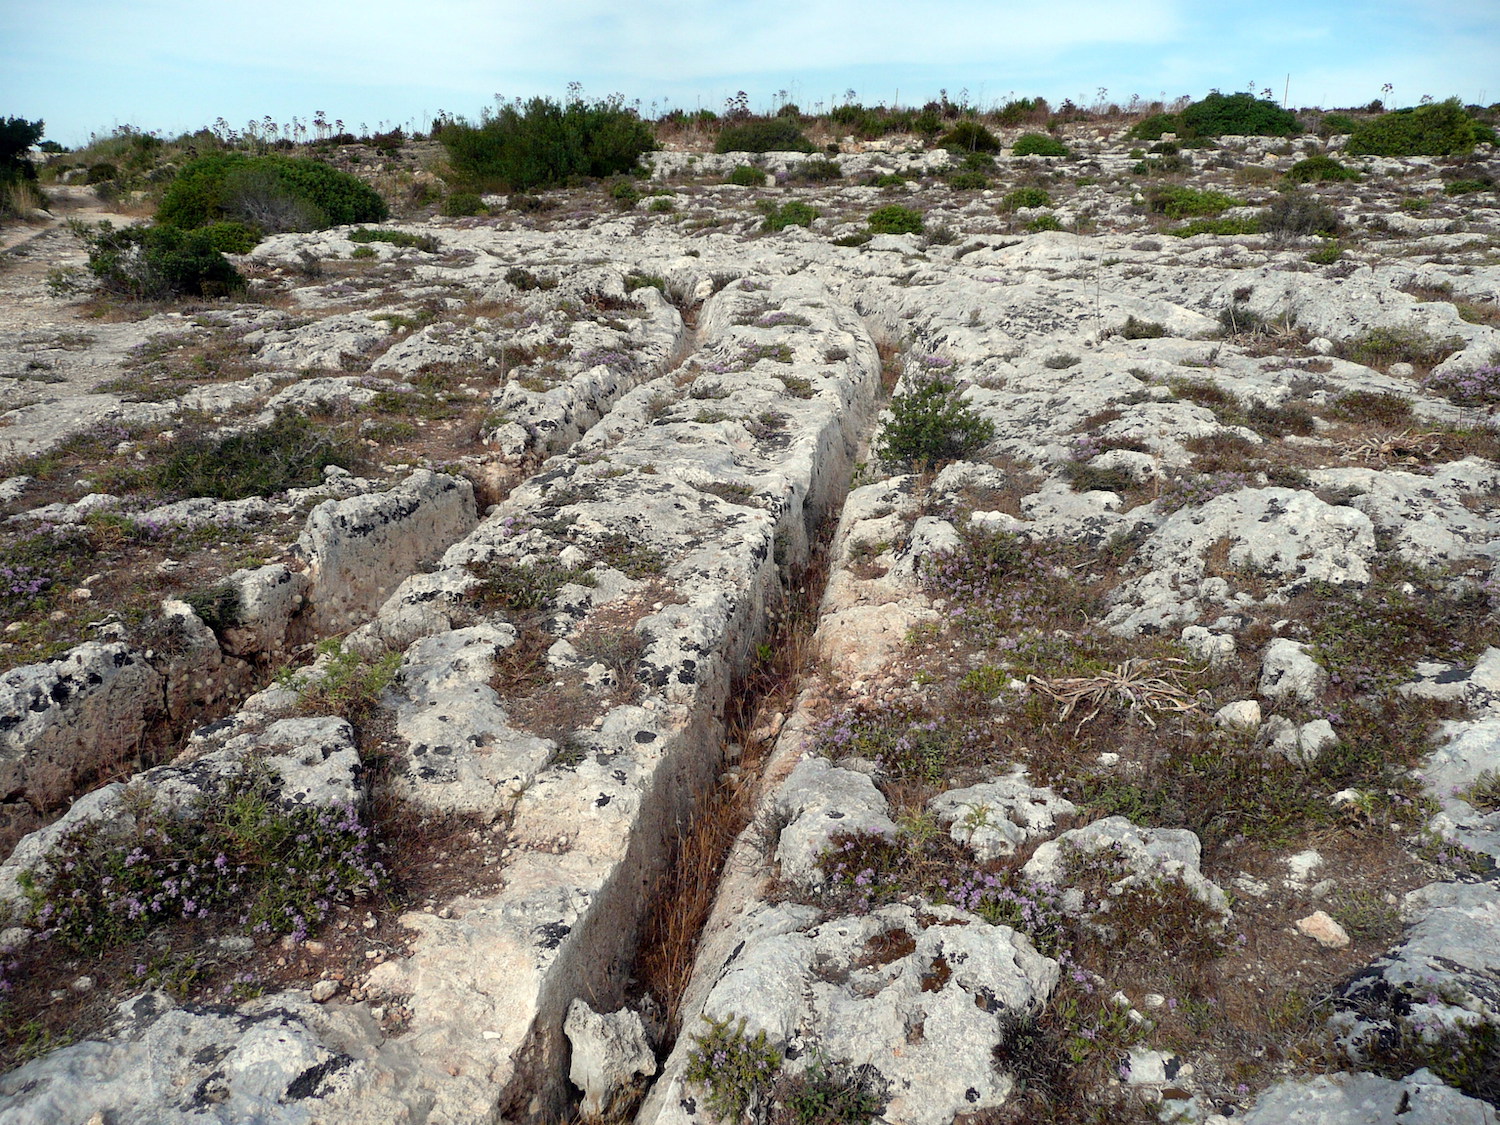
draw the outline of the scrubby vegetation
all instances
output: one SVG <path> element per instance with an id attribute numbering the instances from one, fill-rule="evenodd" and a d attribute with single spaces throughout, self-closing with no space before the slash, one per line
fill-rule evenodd
<path id="1" fill-rule="evenodd" d="M 756 120 L 728 126 L 721 131 L 715 143 L 714 151 L 718 153 L 740 152 L 761 153 L 774 151 L 813 152 L 815 147 L 802 132 L 795 121 L 783 116 L 769 119 Z"/>
<path id="2" fill-rule="evenodd" d="M 159 225 L 189 230 L 227 219 L 248 223 L 268 232 L 314 230 L 333 225 L 381 221 L 388 216 L 387 204 L 373 189 L 355 177 L 316 160 L 274 156 L 254 157 L 239 153 L 222 153 L 201 157 L 184 165 L 167 189 L 156 214 Z"/>
<path id="3" fill-rule="evenodd" d="M 1473 120 L 1455 97 L 1439 103 L 1392 111 L 1357 126 L 1347 146 L 1349 154 L 1391 156 L 1442 156 L 1469 153 L 1483 140 L 1494 144 L 1496 137 L 1494 129 Z"/>
<path id="4" fill-rule="evenodd" d="M 629 171 L 656 144 L 648 127 L 617 98 L 590 102 L 578 97 L 563 104 L 537 96 L 520 105 L 507 105 L 493 113 L 486 113 L 477 126 L 460 120 L 445 120 L 433 133 L 446 149 L 455 178 L 469 189 L 524 191 L 560 185 L 575 177 L 605 177 Z"/>
<path id="5" fill-rule="evenodd" d="M 232 232 L 208 230 L 183 230 L 173 226 L 134 226 L 118 229 L 106 221 L 93 228 L 75 223 L 73 229 L 87 249 L 89 268 L 107 292 L 133 300 L 159 300 L 185 296 L 221 297 L 244 287 L 244 278 L 222 255 L 219 246 L 233 239 Z M 242 246 L 243 238 L 233 243 Z"/>

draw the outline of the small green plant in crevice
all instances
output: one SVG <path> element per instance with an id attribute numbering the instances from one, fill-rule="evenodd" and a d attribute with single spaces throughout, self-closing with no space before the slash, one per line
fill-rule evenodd
<path id="1" fill-rule="evenodd" d="M 218 636 L 222 636 L 225 630 L 240 624 L 242 611 L 241 594 L 239 587 L 230 583 L 222 583 L 205 589 L 191 592 L 183 596 L 183 601 L 190 606 L 198 618 Z"/>
<path id="2" fill-rule="evenodd" d="M 747 164 L 740 164 L 735 167 L 726 179 L 726 183 L 737 186 L 748 187 L 765 187 L 767 175 L 764 170 L 753 165 Z"/>
<path id="3" fill-rule="evenodd" d="M 1432 368 L 1464 346 L 1461 337 L 1438 337 L 1415 325 L 1372 328 L 1359 335 L 1336 342 L 1334 354 L 1340 358 L 1371 367 L 1382 368 L 1397 362 L 1405 362 L 1419 368 Z"/>
<path id="4" fill-rule="evenodd" d="M 506 560 L 499 559 L 480 563 L 471 563 L 469 568 L 481 581 L 476 593 L 482 605 L 528 612 L 544 610 L 550 606 L 563 586 L 569 583 L 592 587 L 596 581 L 590 567 L 570 568 L 549 560 L 542 560 L 526 567 Z"/>
<path id="5" fill-rule="evenodd" d="M 366 228 L 358 228 L 346 236 L 350 241 L 361 244 L 376 242 L 382 242 L 401 248 L 411 248 L 431 253 L 440 249 L 440 241 L 432 235 L 419 235 L 397 230 L 374 230 Z"/>
<path id="6" fill-rule="evenodd" d="M 352 650 L 344 648 L 335 637 L 318 643 L 318 655 L 330 657 L 317 676 L 305 677 L 298 681 L 299 704 L 304 711 L 317 714 L 334 714 L 347 720 L 358 729 L 380 706 L 381 696 L 394 681 L 403 655 L 398 651 L 386 652 L 374 661 L 368 661 Z"/>
<path id="7" fill-rule="evenodd" d="M 762 224 L 762 229 L 769 232 L 778 232 L 790 226 L 809 227 L 819 214 L 819 210 L 806 203 L 798 200 L 789 200 L 779 206 L 768 200 L 762 200 L 758 206 L 765 218 Z"/>
<path id="8" fill-rule="evenodd" d="M 723 1122 L 737 1122 L 747 1110 L 758 1109 L 764 1105 L 782 1066 L 782 1052 L 771 1043 L 763 1029 L 752 1036 L 746 1034 L 746 1017 L 726 1016 L 723 1020 L 707 1019 L 708 1030 L 693 1034 L 694 1044 L 688 1054 L 684 1079 L 705 1091 L 704 1105 Z"/>
<path id="9" fill-rule="evenodd" d="M 979 413 L 963 396 L 963 388 L 941 371 L 918 372 L 890 402 L 890 416 L 875 443 L 876 454 L 883 460 L 898 465 L 932 467 L 967 456 L 993 441 L 996 432 L 994 424 Z"/>
<path id="10" fill-rule="evenodd" d="M 924 226 L 924 216 L 920 211 L 897 204 L 892 204 L 877 209 L 871 213 L 868 219 L 869 230 L 874 234 L 920 234 Z"/>
<path id="11" fill-rule="evenodd" d="M 1297 183 L 1357 180 L 1360 173 L 1346 167 L 1334 158 L 1320 154 L 1308 157 L 1295 163 L 1285 174 L 1289 181 Z"/>
<path id="12" fill-rule="evenodd" d="M 1138 320 L 1133 314 L 1127 316 L 1127 320 L 1115 333 L 1121 337 L 1128 340 L 1162 338 L 1168 334 L 1163 323 Z"/>

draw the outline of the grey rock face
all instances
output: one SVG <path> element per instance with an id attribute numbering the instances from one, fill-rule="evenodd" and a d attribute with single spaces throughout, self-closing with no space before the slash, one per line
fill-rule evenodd
<path id="1" fill-rule="evenodd" d="M 1033 787 L 1026 779 L 1022 771 L 1018 770 L 1012 775 L 961 789 L 950 790 L 933 798 L 928 807 L 941 823 L 947 826 L 953 839 L 968 846 L 981 862 L 1013 854 L 1018 846 L 1031 838 L 1045 835 L 1054 829 L 1058 818 L 1074 814 L 1077 807 L 1046 787 Z"/>
<path id="2" fill-rule="evenodd" d="M 1500 1120 L 1492 1106 L 1457 1092 L 1424 1068 L 1398 1081 L 1361 1073 L 1344 1073 L 1281 1081 L 1260 1096 L 1253 1108 L 1241 1119 L 1248 1125 L 1491 1125 Z"/>
<path id="3" fill-rule="evenodd" d="M 587 1121 L 606 1119 L 617 1103 L 624 1101 L 658 1069 L 640 1014 L 628 1009 L 606 1014 L 595 1013 L 584 1000 L 576 999 L 570 1006 L 564 1029 L 572 1050 L 569 1080 L 585 1093 L 579 1114 Z"/>
<path id="4" fill-rule="evenodd" d="M 825 878 L 817 863 L 835 834 L 877 834 L 893 840 L 897 829 L 887 814 L 887 802 L 867 774 L 837 767 L 823 757 L 808 757 L 801 762 L 778 791 L 776 802 L 779 816 L 787 821 L 779 836 L 776 853 L 784 878 L 805 885 L 819 885 Z"/>
<path id="5" fill-rule="evenodd" d="M 0 800 L 25 799 L 39 806 L 54 804 L 75 791 L 79 779 L 93 772 L 128 761 L 142 744 L 150 724 L 165 711 L 162 677 L 139 655 L 120 643 L 87 642 L 46 663 L 20 667 L 0 675 Z"/>
<path id="6" fill-rule="evenodd" d="M 1262 660 L 1262 672 L 1259 684 L 1260 695 L 1272 700 L 1288 699 L 1304 702 L 1314 702 L 1327 682 L 1327 673 L 1313 658 L 1306 644 L 1285 638 L 1276 638 L 1267 645 Z"/>

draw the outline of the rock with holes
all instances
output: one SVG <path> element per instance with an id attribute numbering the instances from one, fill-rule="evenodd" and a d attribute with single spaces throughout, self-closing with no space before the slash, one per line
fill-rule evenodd
<path id="1" fill-rule="evenodd" d="M 233 618 L 222 630 L 221 640 L 225 653 L 246 658 L 278 656 L 300 641 L 307 622 L 300 618 L 311 583 L 306 575 L 281 563 L 272 563 L 254 569 L 233 571 L 226 582 L 238 591 L 238 603 Z"/>
<path id="2" fill-rule="evenodd" d="M 161 627 L 165 638 L 161 651 L 150 650 L 147 654 L 164 674 L 167 712 L 173 722 L 183 724 L 223 712 L 226 701 L 244 697 L 253 682 L 254 674 L 250 663 L 224 654 L 215 635 L 186 602 L 167 598 L 162 604 Z"/>
<path id="3" fill-rule="evenodd" d="M 1340 1073 L 1282 1080 L 1259 1096 L 1254 1107 L 1242 1118 L 1245 1125 L 1497 1125 L 1500 1119 L 1494 1107 L 1448 1086 L 1428 1069 L 1421 1069 L 1398 1081 L 1364 1073 Z"/>
<path id="4" fill-rule="evenodd" d="M 1072 912 L 1083 912 L 1083 894 L 1069 886 L 1079 868 L 1097 867 L 1108 884 L 1110 895 L 1135 887 L 1149 887 L 1153 881 L 1166 880 L 1179 883 L 1208 910 L 1224 918 L 1230 913 L 1224 891 L 1201 874 L 1200 866 L 1201 846 L 1197 835 L 1187 829 L 1140 828 L 1123 816 L 1110 816 L 1082 828 L 1070 830 L 1041 845 L 1021 870 L 1032 880 L 1066 888 L 1064 902 Z"/>
<path id="5" fill-rule="evenodd" d="M 1026 937 L 951 907 L 886 906 L 868 913 L 794 928 L 786 907 L 775 907 L 746 916 L 736 950 L 703 1005 L 702 1020 L 727 1021 L 751 1037 L 764 1030 L 771 1045 L 786 1055 L 785 1069 L 794 1075 L 818 1059 L 884 1103 L 882 1119 L 896 1125 L 947 1125 L 955 1115 L 1003 1106 L 1015 1086 L 1013 1077 L 995 1064 L 995 1054 L 1014 1022 L 1036 1015 L 1057 983 L 1059 964 L 1037 953 Z M 687 1057 L 707 1024 L 699 1020 L 696 1031 L 689 1025 L 639 1120 L 657 1125 L 708 1124 L 702 1089 L 684 1078 Z"/>
<path id="6" fill-rule="evenodd" d="M 779 835 L 776 854 L 784 879 L 810 886 L 820 885 L 826 878 L 819 859 L 828 851 L 835 835 L 875 835 L 894 840 L 897 828 L 888 815 L 887 801 L 867 774 L 839 767 L 821 756 L 809 756 L 799 763 L 779 789 L 776 800 L 777 815 L 786 823 Z"/>
<path id="7" fill-rule="evenodd" d="M 381 1038 L 374 1021 L 339 1004 L 320 1006 L 293 992 L 254 1001 L 236 1008 L 177 1006 L 163 993 L 147 993 L 121 1003 L 109 1038 L 75 1042 L 0 1077 L 0 1124 L 37 1125 L 105 1120 L 123 1125 L 184 1125 L 207 1122 L 222 1125 L 251 1121 L 301 1125 L 327 1120 L 327 1100 L 340 1099 L 348 1109 L 337 1118 L 346 1122 L 415 1123 L 411 1109 L 394 1098 L 389 1075 L 374 1074 L 364 1061 L 376 1048 Z"/>
<path id="8" fill-rule="evenodd" d="M 116 768 L 130 760 L 146 738 L 149 727 L 166 711 L 162 677 L 141 654 L 124 644 L 89 641 L 47 662 L 15 668 L 0 675 L 0 801 L 24 800 L 39 808 L 58 803 L 74 793 L 79 781 L 102 770 Z"/>
<path id="9" fill-rule="evenodd" d="M 1276 701 L 1316 702 L 1327 682 L 1328 674 L 1315 660 L 1307 644 L 1284 638 L 1275 638 L 1267 645 L 1262 657 L 1262 669 L 1258 690 L 1264 698 Z"/>
<path id="10" fill-rule="evenodd" d="M 1500 1024 L 1500 915 L 1500 889 L 1489 883 L 1436 883 L 1408 894 L 1403 902 L 1402 915 L 1412 923 L 1399 944 L 1345 984 L 1340 992 L 1345 1009 L 1335 1019 L 1342 1043 L 1355 1061 L 1363 1063 L 1368 1045 L 1447 1030 L 1460 1031 L 1479 1022 Z"/>
<path id="11" fill-rule="evenodd" d="M 1058 818 L 1075 814 L 1076 806 L 1047 788 L 1030 785 L 1022 768 L 1018 768 L 1010 775 L 969 787 L 946 791 L 929 801 L 928 808 L 956 841 L 969 847 L 982 863 L 1013 854 L 1017 847 L 1029 839 L 1047 834 L 1055 828 Z"/>
<path id="12" fill-rule="evenodd" d="M 1371 518 L 1353 508 L 1330 505 L 1309 492 L 1276 487 L 1241 490 L 1171 512 L 1145 540 L 1134 560 L 1146 573 L 1125 582 L 1113 593 L 1105 624 L 1116 633 L 1156 632 L 1190 622 L 1227 596 L 1226 588 L 1209 572 L 1208 554 L 1213 547 L 1222 544 L 1224 565 L 1271 578 L 1290 591 L 1316 580 L 1336 585 L 1363 585 L 1370 580 L 1369 560 L 1377 551 Z"/>
<path id="13" fill-rule="evenodd" d="M 597 1013 L 583 999 L 574 999 L 563 1027 L 572 1049 L 569 1080 L 585 1094 L 579 1111 L 585 1121 L 606 1120 L 619 1105 L 628 1105 L 644 1086 L 644 1081 L 657 1072 L 657 1062 L 639 1013 L 626 1008 L 613 1013 Z"/>
<path id="14" fill-rule="evenodd" d="M 298 542 L 298 552 L 306 563 L 313 627 L 318 634 L 345 631 L 364 620 L 382 604 L 403 578 L 434 559 L 444 547 L 472 529 L 477 519 L 472 484 L 464 478 L 423 470 L 418 470 L 388 491 L 319 504 L 308 516 L 306 528 Z"/>

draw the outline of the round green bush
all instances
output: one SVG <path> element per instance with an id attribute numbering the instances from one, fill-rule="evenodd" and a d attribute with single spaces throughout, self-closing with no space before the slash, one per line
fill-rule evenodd
<path id="1" fill-rule="evenodd" d="M 158 300 L 181 296 L 222 296 L 245 287 L 244 279 L 215 246 L 209 231 L 157 226 L 135 226 L 119 229 L 106 222 L 96 228 L 74 227 L 87 248 L 88 266 L 106 290 L 136 300 Z"/>
<path id="2" fill-rule="evenodd" d="M 1180 118 L 1185 131 L 1199 137 L 1216 137 L 1224 135 L 1289 136 L 1299 133 L 1302 129 L 1294 114 L 1269 100 L 1259 99 L 1248 93 L 1226 95 L 1215 92 L 1181 110 Z"/>
<path id="3" fill-rule="evenodd" d="M 968 455 L 994 440 L 995 427 L 965 399 L 961 387 L 939 372 L 923 373 L 912 379 L 890 402 L 891 417 L 883 427 L 875 443 L 876 454 L 883 461 L 898 465 L 930 468 Z"/>
<path id="4" fill-rule="evenodd" d="M 226 219 L 252 222 L 269 231 L 318 229 L 325 226 L 384 221 L 389 209 L 378 193 L 357 178 L 318 161 L 274 156 L 253 157 L 242 153 L 219 153 L 197 158 L 183 166 L 165 192 L 156 218 L 159 224 L 188 230 Z"/>
<path id="5" fill-rule="evenodd" d="M 87 169 L 85 183 L 89 185 L 116 180 L 118 176 L 118 171 L 115 165 L 107 162 L 101 162 L 92 165 Z"/>
<path id="6" fill-rule="evenodd" d="M 1129 138 L 1141 140 L 1159 140 L 1164 133 L 1178 133 L 1182 127 L 1178 115 L 1163 113 L 1150 116 L 1137 123 L 1128 133 Z"/>
<path id="7" fill-rule="evenodd" d="M 749 164 L 740 164 L 733 169 L 726 180 L 728 184 L 745 187 L 761 187 L 765 185 L 766 179 L 766 173 L 761 169 Z"/>
<path id="8" fill-rule="evenodd" d="M 1357 172 L 1347 168 L 1338 161 L 1328 156 L 1320 154 L 1308 157 L 1294 164 L 1286 173 L 1286 178 L 1295 183 L 1353 180 L 1359 178 Z"/>
<path id="9" fill-rule="evenodd" d="M 1012 147 L 1012 156 L 1026 156 L 1065 157 L 1069 155 L 1069 150 L 1057 139 L 1045 134 L 1027 133 L 1020 136 Z"/>
<path id="10" fill-rule="evenodd" d="M 940 146 L 953 152 L 979 152 L 992 153 L 1000 151 L 1002 145 L 998 138 L 983 125 L 975 121 L 961 121 L 938 140 Z"/>
<path id="11" fill-rule="evenodd" d="M 715 153 L 743 152 L 754 153 L 790 151 L 813 152 L 817 149 L 804 135 L 794 120 L 779 117 L 768 119 L 747 121 L 742 124 L 729 126 L 722 130 L 715 143 Z"/>
<path id="12" fill-rule="evenodd" d="M 1346 148 L 1350 155 L 1409 156 L 1419 155 L 1452 155 L 1470 153 L 1477 143 L 1488 139 L 1487 127 L 1471 119 L 1455 97 L 1440 103 L 1393 111 L 1357 126 Z"/>
<path id="13" fill-rule="evenodd" d="M 914 209 L 894 204 L 875 209 L 869 217 L 868 224 L 872 234 L 909 234 L 921 233 L 924 223 L 923 213 Z"/>
<path id="14" fill-rule="evenodd" d="M 1318 124 L 1318 133 L 1323 137 L 1342 134 L 1352 134 L 1358 126 L 1355 119 L 1346 114 L 1334 113 L 1324 114 Z"/>
<path id="15" fill-rule="evenodd" d="M 946 179 L 950 188 L 960 191 L 973 190 L 983 190 L 990 186 L 989 178 L 980 171 L 963 171 L 951 175 Z"/>
<path id="16" fill-rule="evenodd" d="M 1051 206 L 1052 202 L 1048 193 L 1039 187 L 1022 187 L 1009 192 L 1001 201 L 1001 209 L 1005 211 L 1013 211 L 1025 208 L 1046 207 Z"/>

